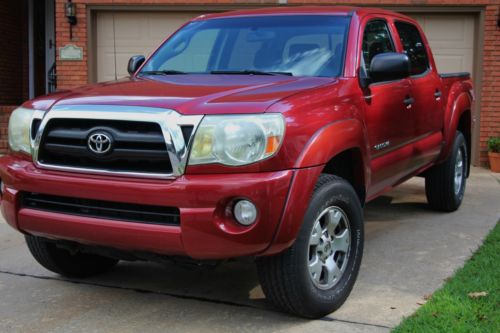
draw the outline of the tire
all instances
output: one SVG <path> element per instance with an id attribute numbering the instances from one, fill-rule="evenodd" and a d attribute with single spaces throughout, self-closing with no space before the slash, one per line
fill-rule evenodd
<path id="1" fill-rule="evenodd" d="M 364 237 L 362 208 L 358 197 L 352 186 L 345 180 L 336 176 L 322 174 L 316 185 L 302 225 L 297 238 L 292 246 L 280 254 L 257 258 L 256 263 L 262 288 L 267 298 L 283 311 L 306 318 L 320 318 L 338 309 L 345 301 L 353 288 L 360 266 L 362 257 Z M 325 227 L 329 221 L 336 225 L 330 235 L 334 234 L 333 241 L 318 240 L 318 233 L 325 237 Z M 327 267 L 340 267 L 340 270 L 329 275 Z M 336 246 L 346 239 L 348 246 Z M 333 260 L 338 262 L 336 266 L 329 265 Z M 322 266 L 319 271 L 317 263 Z M 328 277 L 333 277 L 331 282 Z M 337 224 L 332 222 L 337 220 Z"/>
<path id="2" fill-rule="evenodd" d="M 425 182 L 426 197 L 429 204 L 433 209 L 446 212 L 451 212 L 457 210 L 461 205 L 464 195 L 466 184 L 466 178 L 468 165 L 467 146 L 466 140 L 461 132 L 457 131 L 452 150 L 447 160 L 440 164 L 435 166 L 426 173 Z"/>
<path id="3" fill-rule="evenodd" d="M 38 263 L 47 269 L 62 276 L 74 278 L 81 278 L 88 277 L 102 273 L 114 267 L 118 262 L 118 260 L 97 255 L 78 252 L 73 253 L 63 248 L 59 248 L 55 242 L 48 241 L 42 238 L 29 235 L 25 237 L 29 250 Z"/>

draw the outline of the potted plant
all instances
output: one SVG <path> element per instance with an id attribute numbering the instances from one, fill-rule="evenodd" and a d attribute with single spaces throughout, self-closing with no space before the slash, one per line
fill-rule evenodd
<path id="1" fill-rule="evenodd" d="M 500 137 L 490 137 L 487 143 L 488 149 L 488 153 L 490 165 L 490 167 L 493 172 L 500 173 Z"/>

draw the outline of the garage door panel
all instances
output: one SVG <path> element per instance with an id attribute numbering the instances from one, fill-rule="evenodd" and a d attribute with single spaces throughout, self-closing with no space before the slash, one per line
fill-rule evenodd
<path id="1" fill-rule="evenodd" d="M 435 59 L 437 68 L 438 68 L 441 73 L 448 73 L 457 72 L 457 68 L 465 68 L 466 66 L 464 57 L 459 55 L 455 56 L 451 55 L 441 55 L 437 54 L 439 55 L 435 55 Z"/>
<path id="2" fill-rule="evenodd" d="M 135 21 L 135 15 L 131 13 L 130 14 L 116 13 L 115 16 L 115 33 L 117 40 L 124 41 L 132 41 L 141 40 L 147 31 L 146 27 L 142 24 L 130 24 Z M 111 16 L 111 21 L 113 16 L 110 12 L 106 15 Z M 147 21 L 149 19 L 144 17 L 143 21 Z M 113 31 L 110 32 L 113 33 Z"/>
<path id="3" fill-rule="evenodd" d="M 106 80 L 110 80 L 114 79 L 114 55 L 110 52 L 102 55 L 100 60 L 100 64 L 98 66 L 98 70 L 100 77 L 103 77 L 108 79 Z M 106 66 L 102 64 L 111 64 L 110 66 Z"/>
<path id="4" fill-rule="evenodd" d="M 99 14 L 97 15 L 98 23 L 96 27 L 96 33 L 97 37 L 96 44 L 98 47 L 101 46 L 106 45 L 111 41 L 113 40 L 113 29 L 112 20 L 110 19 L 105 19 Z"/>
<path id="5" fill-rule="evenodd" d="M 168 17 L 165 17 L 165 14 L 159 13 L 157 15 L 153 15 L 149 17 L 148 31 L 148 35 L 158 40 L 163 40 L 180 27 L 186 22 L 196 16 L 201 15 L 198 13 L 186 13 L 168 14 Z M 171 32 L 165 35 L 165 31 Z"/>
<path id="6" fill-rule="evenodd" d="M 431 32 L 433 41 L 436 42 L 445 43 L 444 47 L 455 46 L 472 48 L 474 39 L 474 21 L 471 16 L 463 15 L 459 16 L 453 15 L 434 15 L 428 16 L 421 16 L 417 17 L 418 22 L 419 22 L 424 30 Z"/>
<path id="7" fill-rule="evenodd" d="M 434 14 L 408 14 L 418 21 L 424 31 L 432 49 L 438 71 L 443 73 L 450 72 L 468 72 L 473 73 L 474 55 L 474 37 L 475 35 L 474 16 L 469 14 L 452 14 L 448 15 Z"/>
<path id="8" fill-rule="evenodd" d="M 97 13 L 96 20 L 96 33 L 97 37 L 96 44 L 97 82 L 115 80 L 115 49 L 114 44 L 116 44 L 116 59 L 117 77 L 121 78 L 128 75 L 126 69 L 129 58 L 134 55 L 142 54 L 147 56 L 153 52 L 160 44 L 163 41 L 183 24 L 190 19 L 201 14 L 193 12 L 174 13 L 176 12 L 115 12 L 115 13 L 105 11 Z M 114 21 L 115 30 L 113 34 L 113 19 Z"/>

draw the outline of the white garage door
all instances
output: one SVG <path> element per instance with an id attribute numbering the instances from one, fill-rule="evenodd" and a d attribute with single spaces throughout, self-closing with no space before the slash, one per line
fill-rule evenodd
<path id="1" fill-rule="evenodd" d="M 116 66 L 118 79 L 128 75 L 126 67 L 130 57 L 134 55 L 148 55 L 158 47 L 163 40 L 176 30 L 184 23 L 191 18 L 201 15 L 201 13 L 185 12 L 180 13 L 152 12 L 115 12 L 114 16 L 116 52 Z M 97 12 L 96 23 L 96 32 L 97 80 L 98 82 L 114 80 L 115 76 L 115 65 L 113 33 L 113 12 Z"/>
<path id="2" fill-rule="evenodd" d="M 190 12 L 115 12 L 114 17 L 115 22 L 116 64 L 118 78 L 128 75 L 126 69 L 128 60 L 132 55 L 141 54 L 147 55 L 151 52 L 170 34 L 186 21 L 201 14 Z M 473 72 L 474 38 L 474 16 L 466 14 L 449 15 L 437 14 L 410 14 L 409 15 L 417 19 L 423 28 L 430 43 L 437 63 L 438 71 L 442 73 L 451 72 Z M 113 23 L 113 14 L 109 12 L 98 12 L 96 21 L 97 43 L 97 80 L 100 82 L 114 79 L 115 64 L 114 60 Z"/>
<path id="3" fill-rule="evenodd" d="M 474 38 L 475 34 L 474 29 L 474 16 L 465 14 L 455 15 L 419 14 L 418 15 L 408 14 L 417 20 L 423 29 L 431 46 L 436 63 L 437 68 L 440 73 L 457 72 L 473 72 L 474 56 Z"/>

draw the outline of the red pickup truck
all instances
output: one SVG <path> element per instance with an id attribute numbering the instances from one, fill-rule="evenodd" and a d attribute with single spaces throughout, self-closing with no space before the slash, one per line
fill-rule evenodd
<path id="1" fill-rule="evenodd" d="M 420 26 L 410 17 L 379 9 L 343 7 L 290 7 L 238 11 L 200 16 L 187 23 L 163 43 L 148 59 L 136 55 L 129 60 L 130 78 L 64 91 L 29 101 L 12 113 L 9 125 L 10 153 L 0 159 L 1 209 L 7 223 L 24 234 L 31 253 L 43 267 L 65 276 L 86 277 L 110 269 L 120 260 L 212 260 L 254 256 L 265 295 L 281 309 L 308 318 L 318 318 L 339 308 L 350 293 L 359 270 L 363 251 L 363 205 L 411 177 L 424 176 L 429 206 L 440 211 L 456 211 L 462 202 L 470 163 L 472 84 L 468 73 L 438 74 L 431 50 Z"/>

